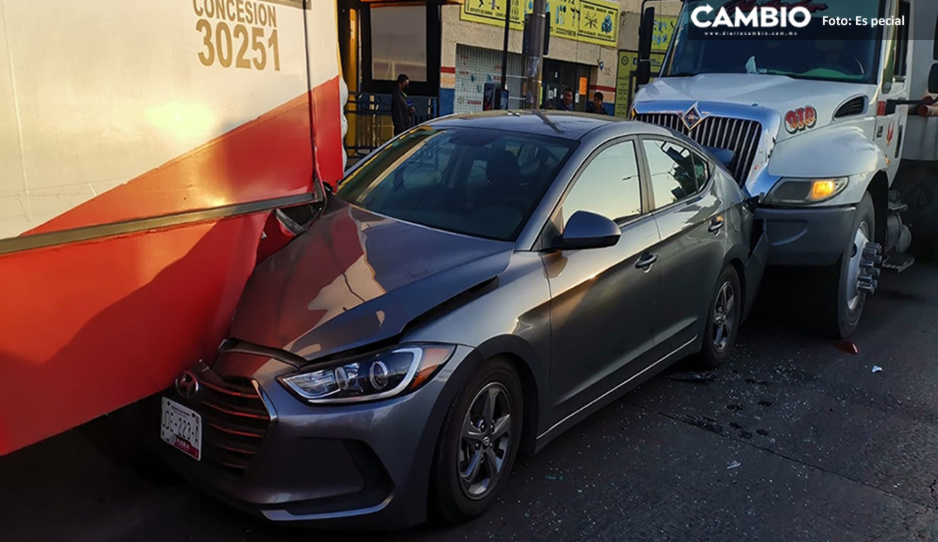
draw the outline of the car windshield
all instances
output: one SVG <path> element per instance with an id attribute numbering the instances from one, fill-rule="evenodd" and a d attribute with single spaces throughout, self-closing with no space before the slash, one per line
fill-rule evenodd
<path id="1" fill-rule="evenodd" d="M 514 240 L 517 236 L 576 144 L 571 141 L 489 129 L 421 127 L 408 133 L 369 158 L 340 185 L 337 196 L 350 203 L 378 214 L 457 233 L 501 240 Z"/>
<path id="2" fill-rule="evenodd" d="M 882 27 L 855 24 L 858 16 L 870 20 L 884 16 L 881 0 L 829 0 L 792 3 L 806 8 L 812 13 L 812 23 L 806 28 L 798 30 L 798 36 L 775 39 L 765 36 L 758 39 L 737 39 L 733 37 L 715 37 L 710 33 L 694 26 L 692 16 L 698 8 L 712 7 L 709 12 L 701 10 L 696 15 L 700 22 L 714 22 L 721 9 L 725 8 L 730 17 L 735 21 L 737 9 L 750 9 L 756 3 L 751 0 L 692 0 L 687 2 L 679 20 L 672 49 L 661 75 L 667 77 L 676 77 L 715 73 L 728 74 L 742 73 L 783 75 L 798 78 L 843 82 L 874 83 L 877 79 L 879 51 Z M 850 19 L 851 26 L 826 26 L 819 20 L 824 17 L 841 17 Z M 719 27 L 720 31 L 735 30 Z M 778 2 L 771 2 L 767 5 L 776 6 Z"/>

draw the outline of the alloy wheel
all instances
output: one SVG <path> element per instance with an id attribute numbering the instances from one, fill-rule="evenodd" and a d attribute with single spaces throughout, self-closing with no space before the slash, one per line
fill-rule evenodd
<path id="1" fill-rule="evenodd" d="M 734 286 L 730 281 L 725 281 L 721 287 L 715 301 L 714 308 L 712 337 L 714 349 L 718 354 L 722 354 L 727 348 L 731 339 L 736 320 L 736 294 Z"/>
<path id="2" fill-rule="evenodd" d="M 462 426 L 457 462 L 458 475 L 461 489 L 468 499 L 478 500 L 485 498 L 496 485 L 503 472 L 503 467 L 511 448 L 512 429 L 511 418 L 511 399 L 507 390 L 501 383 L 493 382 L 483 387 L 473 400 Z"/>

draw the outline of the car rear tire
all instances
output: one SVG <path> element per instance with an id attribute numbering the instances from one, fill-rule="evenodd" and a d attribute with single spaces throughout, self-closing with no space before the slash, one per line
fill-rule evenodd
<path id="1" fill-rule="evenodd" d="M 729 358 L 735 345 L 738 329 L 741 324 L 745 302 L 738 273 L 732 265 L 728 265 L 720 274 L 709 309 L 700 358 L 701 362 L 705 367 L 713 369 L 723 366 Z"/>
<path id="2" fill-rule="evenodd" d="M 495 359 L 486 362 L 479 372 L 471 376 L 452 403 L 443 425 L 431 474 L 431 503 L 445 521 L 455 524 L 477 517 L 490 508 L 506 485 L 520 445 L 523 415 L 522 387 L 517 372 L 506 360 Z"/>
<path id="3" fill-rule="evenodd" d="M 872 197 L 867 192 L 858 206 L 854 223 L 850 236 L 837 264 L 822 271 L 821 285 L 824 290 L 823 297 L 825 307 L 822 324 L 827 334 L 836 339 L 848 338 L 857 328 L 868 295 L 857 287 L 861 277 L 863 260 L 868 247 L 875 252 L 879 246 L 874 244 L 875 215 Z"/>

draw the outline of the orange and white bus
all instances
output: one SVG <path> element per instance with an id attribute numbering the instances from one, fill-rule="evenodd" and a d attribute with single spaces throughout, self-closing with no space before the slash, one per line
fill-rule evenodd
<path id="1" fill-rule="evenodd" d="M 322 183 L 337 183 L 344 169 L 342 104 L 346 93 L 340 76 L 334 0 L 167 0 L 156 2 L 99 1 L 88 4 L 0 0 L 0 403 L 0 456 L 166 388 L 181 369 L 200 359 L 211 359 L 226 331 L 242 288 L 258 260 L 283 245 L 292 235 L 274 210 L 323 201 Z"/>

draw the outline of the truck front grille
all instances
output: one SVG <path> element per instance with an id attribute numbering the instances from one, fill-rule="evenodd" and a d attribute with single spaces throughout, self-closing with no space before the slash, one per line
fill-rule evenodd
<path id="1" fill-rule="evenodd" d="M 199 380 L 203 388 L 199 395 L 200 413 L 203 418 L 203 456 L 205 460 L 235 475 L 243 475 L 250 466 L 260 447 L 270 422 L 270 416 L 264 403 L 250 380 L 215 380 L 211 382 L 206 380 Z"/>
<path id="2" fill-rule="evenodd" d="M 674 130 L 688 136 L 702 146 L 730 150 L 734 152 L 734 158 L 728 168 L 738 183 L 743 184 L 751 171 L 760 142 L 762 131 L 761 122 L 721 117 L 708 117 L 692 130 L 688 129 L 678 114 L 658 113 L 636 115 L 637 120 L 657 125 Z"/>

